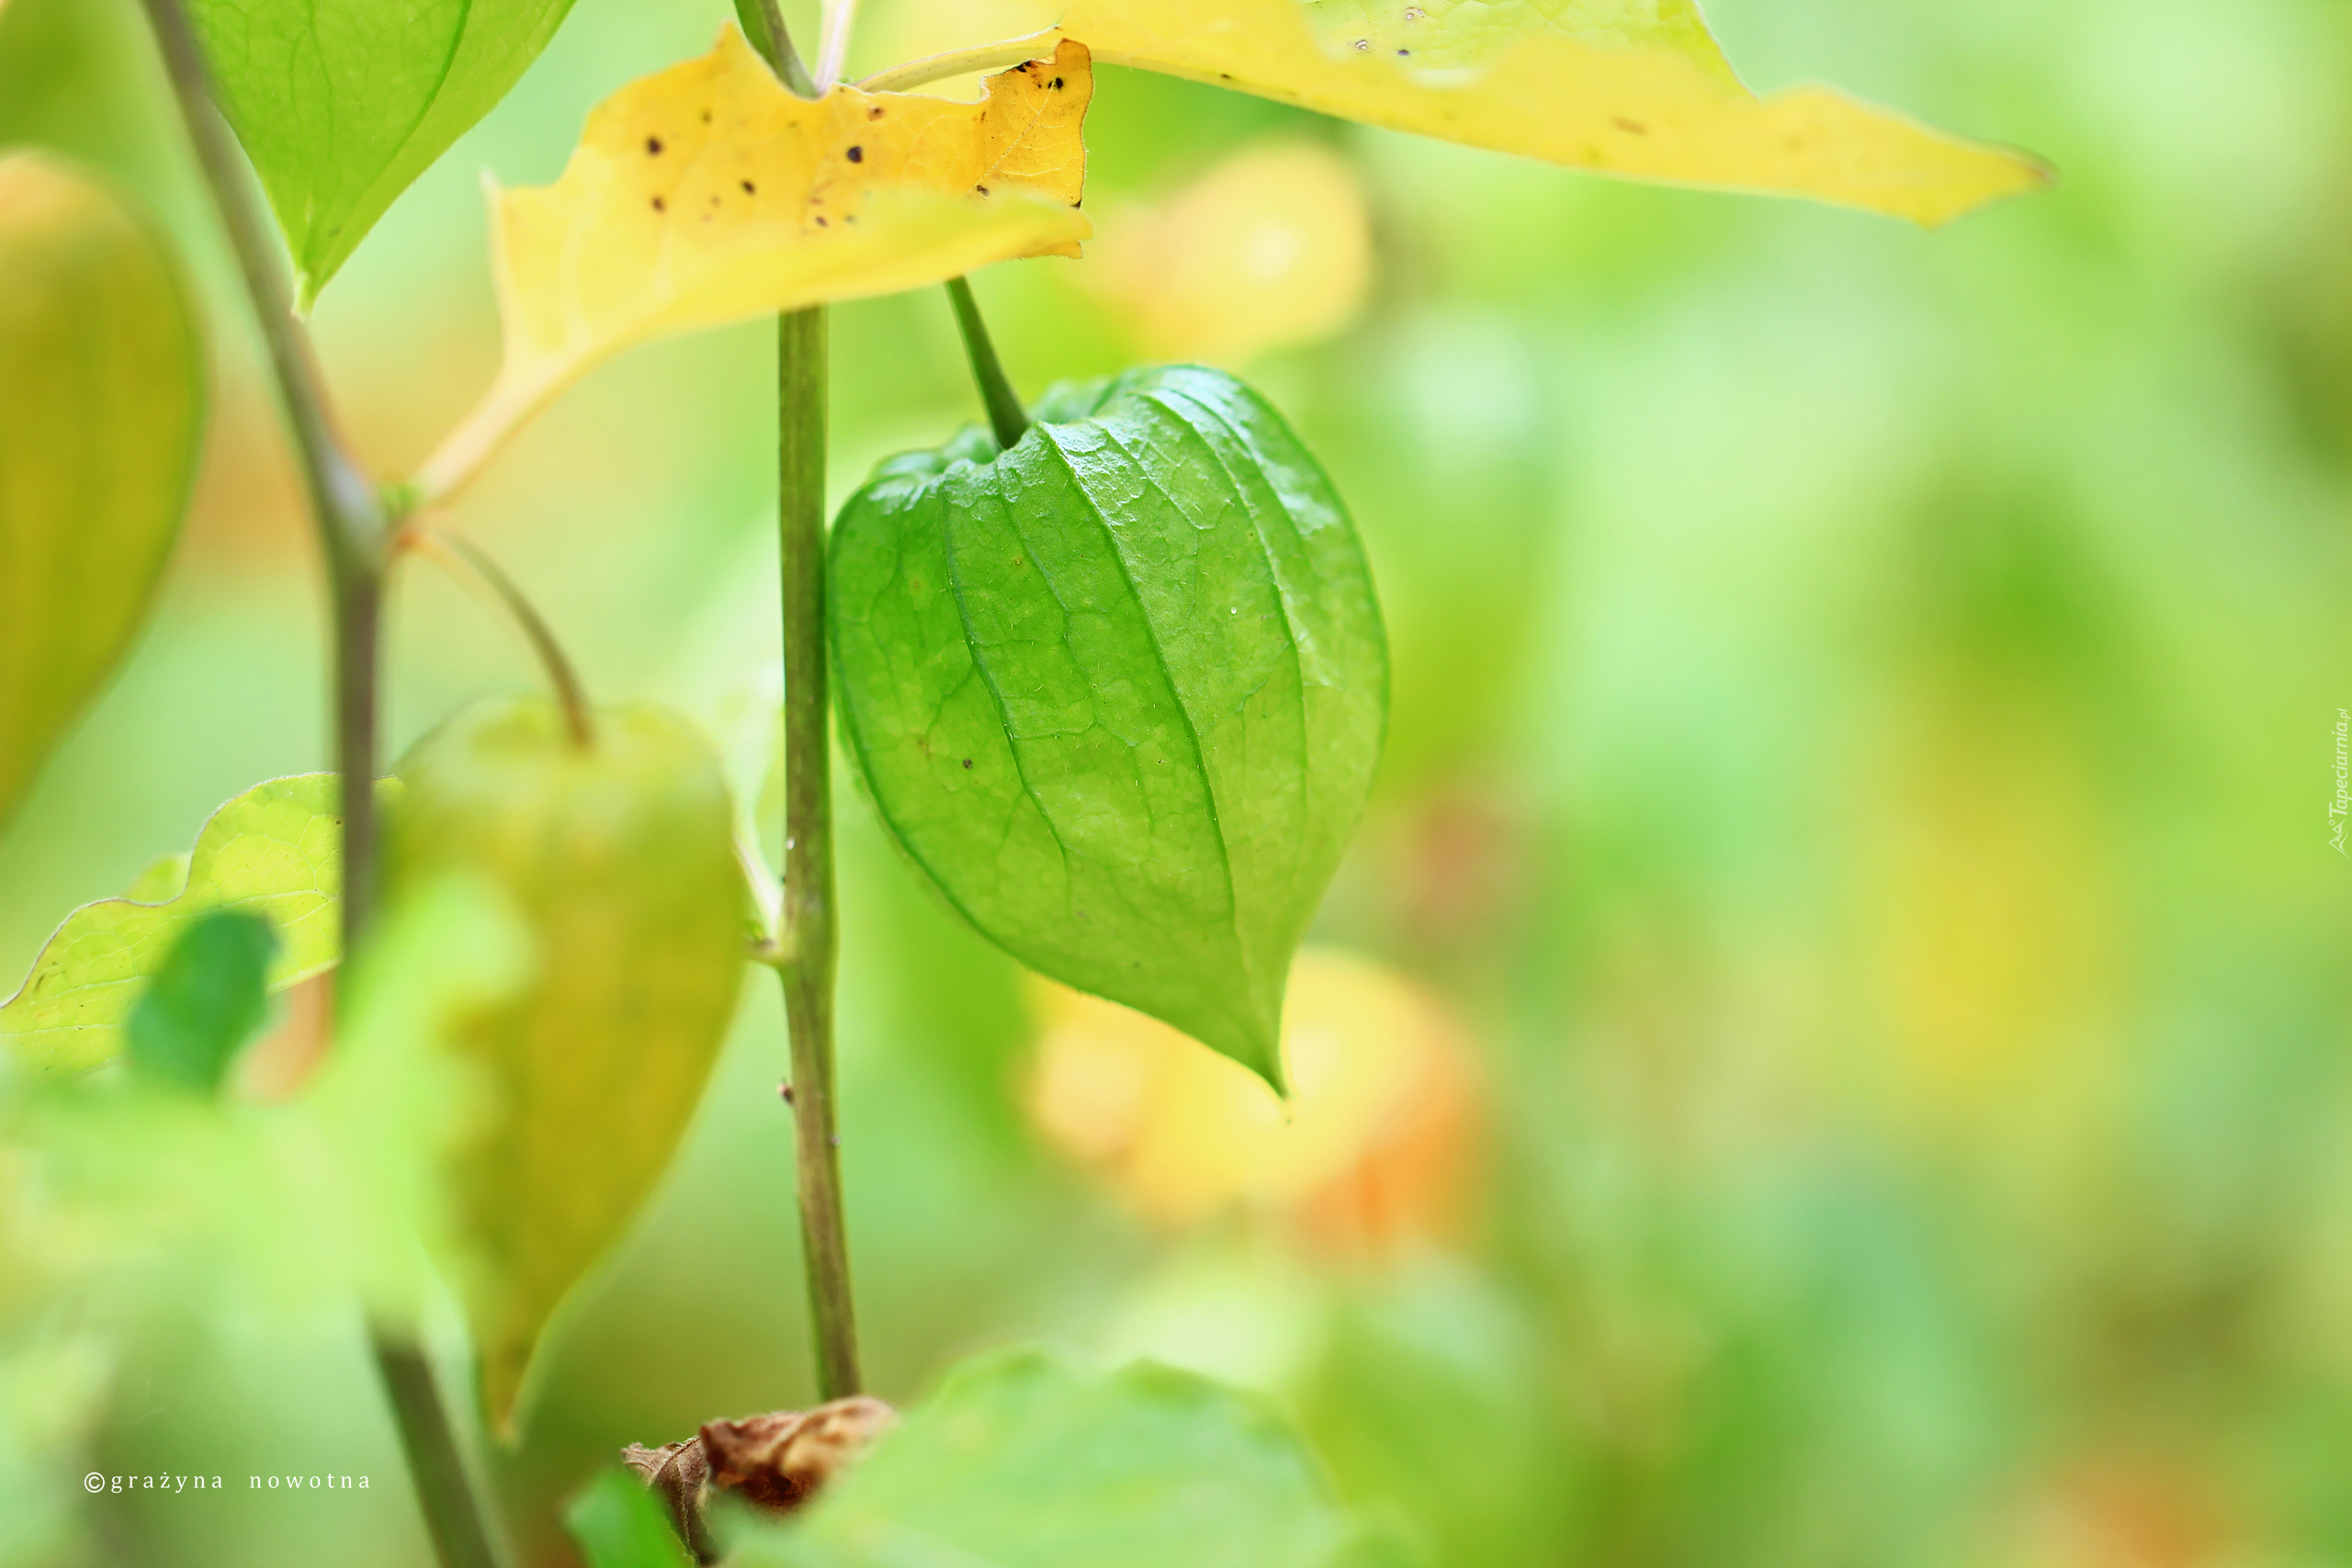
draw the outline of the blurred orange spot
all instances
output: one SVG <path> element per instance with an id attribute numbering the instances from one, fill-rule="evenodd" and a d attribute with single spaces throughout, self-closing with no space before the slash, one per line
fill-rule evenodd
<path id="1" fill-rule="evenodd" d="M 332 1032 L 335 971 L 330 970 L 296 984 L 285 993 L 282 1011 L 269 1029 L 241 1053 L 232 1068 L 234 1091 L 242 1098 L 272 1102 L 286 1100 L 297 1093 L 325 1057 Z"/>
<path id="2" fill-rule="evenodd" d="M 1370 1248 L 1455 1231 L 1468 1198 L 1478 1116 L 1475 1080 L 1463 1032 L 1446 1007 L 1424 987 L 1375 963 L 1333 951 L 1308 949 L 1295 962 L 1284 1015 L 1284 1056 L 1296 1093 L 1286 1108 L 1256 1076 L 1163 1024 L 1117 1005 L 1041 981 L 1036 988 L 1041 1026 L 1027 1102 L 1037 1127 L 1148 1221 L 1182 1226 L 1238 1206 L 1281 1213 L 1326 1243 Z"/>
<path id="3" fill-rule="evenodd" d="M 1312 143 L 1274 143 L 1248 149 L 1226 160 L 1157 208 L 1122 210 L 1106 222 L 1084 276 L 1102 295 L 1127 314 L 1146 357 L 1237 366 L 1270 350 L 1320 341 L 1346 328 L 1360 315 L 1369 297 L 1374 262 L 1368 206 L 1361 180 L 1348 160 Z"/>
<path id="4" fill-rule="evenodd" d="M 2086 1465 L 2057 1479 L 2031 1515 L 2027 1561 L 2037 1568 L 2190 1568 L 2223 1561 L 2239 1561 L 2211 1483 L 2184 1466 L 2143 1461 L 2110 1460 Z"/>

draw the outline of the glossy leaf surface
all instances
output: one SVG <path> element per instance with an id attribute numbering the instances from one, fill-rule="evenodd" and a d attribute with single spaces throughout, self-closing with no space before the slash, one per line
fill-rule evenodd
<path id="1" fill-rule="evenodd" d="M 146 992 L 133 1007 L 127 1027 L 128 1053 L 133 1072 L 143 1078 L 207 1096 L 216 1091 L 232 1056 L 257 1030 L 266 1017 L 268 967 L 278 943 L 266 919 L 243 910 L 215 909 L 192 920 L 180 934 Z"/>
<path id="2" fill-rule="evenodd" d="M 659 1178 L 694 1111 L 733 1010 L 746 951 L 741 877 L 733 854 L 731 809 L 716 757 L 685 723 L 657 709 L 628 708 L 596 715 L 591 746 L 574 745 L 555 705 L 534 700 L 489 703 L 468 711 L 422 743 L 401 769 L 408 791 L 388 834 L 387 889 L 393 897 L 455 874 L 479 876 L 512 904 L 537 946 L 537 975 L 517 998 L 473 1021 L 458 1038 L 483 1083 L 482 1116 L 455 1160 L 453 1185 L 468 1300 L 489 1410 L 508 1424 L 533 1350 L 557 1303 L 613 1239 Z"/>
<path id="3" fill-rule="evenodd" d="M 1184 366 L 1145 370 L 1050 396 L 1027 436 L 1002 455 L 977 430 L 945 449 L 893 459 L 845 507 L 832 536 L 830 594 L 844 737 L 888 829 L 950 900 L 987 935 L 1044 974 L 1161 1018 L 1282 1086 L 1278 1028 L 1288 964 L 1351 837 L 1368 791 L 1385 726 L 1387 666 L 1380 614 L 1362 547 L 1329 479 L 1270 404 L 1229 375 Z"/>
<path id="4" fill-rule="evenodd" d="M 228 802 L 206 823 L 184 868 L 172 857 L 149 867 L 126 896 L 86 905 L 71 914 L 45 945 L 24 986 L 0 1007 L 0 1037 L 20 1063 L 37 1072 L 76 1072 L 101 1066 L 122 1053 L 123 1021 L 187 927 L 199 915 L 225 906 L 267 918 L 282 944 L 267 971 L 271 988 L 283 988 L 330 968 L 339 958 L 340 860 L 337 778 L 328 773 L 271 780 Z M 399 785 L 389 780 L 379 784 L 379 799 L 397 799 Z"/>
<path id="5" fill-rule="evenodd" d="M 2046 185 L 2048 171 L 2023 154 L 1946 135 L 1822 86 L 1800 86 L 1758 98 L 1740 84 L 1690 0 L 1073 0 L 1061 27 L 1106 62 L 1161 71 L 1381 126 L 1630 177 L 1804 197 L 1939 225 L 1988 201 Z"/>
<path id="6" fill-rule="evenodd" d="M 636 343 L 750 317 L 918 288 L 1010 257 L 1076 252 L 1091 227 L 1079 210 L 1085 169 L 1080 127 L 1092 87 L 1086 50 L 1071 42 L 994 77 L 979 103 L 839 87 L 813 103 L 787 91 L 730 22 L 712 53 L 633 83 L 598 107 L 559 183 L 499 194 L 493 207 L 493 262 L 505 324 L 504 360 L 489 394 L 418 476 L 428 496 L 453 490 L 510 431 L 588 367 Z"/>
<path id="7" fill-rule="evenodd" d="M 1353 1560 L 1356 1537 L 1299 1438 L 1268 1408 L 1198 1375 L 1139 1362 L 1108 1373 L 1073 1365 L 1040 1351 L 1001 1352 L 966 1366 L 856 1466 L 831 1483 L 797 1525 L 760 1532 L 728 1559 L 747 1568 L 910 1568 L 917 1564 L 982 1568 L 1314 1568 Z"/>
<path id="8" fill-rule="evenodd" d="M 402 191 L 501 99 L 546 45 L 571 6 L 570 0 L 196 0 L 186 3 L 213 73 L 215 92 L 262 180 L 294 258 L 300 303 L 305 310 Z"/>
<path id="9" fill-rule="evenodd" d="M 102 186 L 43 154 L 0 157 L 0 824 L 21 797 L 36 768 L 128 649 L 143 620 L 187 503 L 199 442 L 205 389 L 202 358 L 187 299 L 174 264 L 147 227 Z"/>

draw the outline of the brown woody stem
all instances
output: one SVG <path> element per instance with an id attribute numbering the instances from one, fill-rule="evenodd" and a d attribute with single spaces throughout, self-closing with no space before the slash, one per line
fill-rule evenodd
<path id="1" fill-rule="evenodd" d="M 276 238 L 227 126 L 215 110 L 204 58 L 178 0 L 143 0 L 194 152 L 230 242 L 264 343 L 325 559 L 334 626 L 335 751 L 342 805 L 342 945 L 346 964 L 361 953 L 375 911 L 378 832 L 374 782 L 378 770 L 382 590 L 390 518 L 383 498 L 341 437 L 309 340 L 297 317 Z M 496 1568 L 500 1561 L 486 1512 L 468 1477 L 461 1449 L 424 1350 L 409 1329 L 371 1323 L 372 1349 L 401 1438 L 423 1511 L 443 1568 Z"/>

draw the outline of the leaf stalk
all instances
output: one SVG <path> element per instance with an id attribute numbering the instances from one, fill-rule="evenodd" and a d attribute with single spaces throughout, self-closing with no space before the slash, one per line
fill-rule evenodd
<path id="1" fill-rule="evenodd" d="M 1002 367 L 967 277 L 949 278 L 945 286 L 953 305 L 976 381 L 995 437 L 1001 448 L 1011 449 L 1027 431 L 1031 421 Z"/>

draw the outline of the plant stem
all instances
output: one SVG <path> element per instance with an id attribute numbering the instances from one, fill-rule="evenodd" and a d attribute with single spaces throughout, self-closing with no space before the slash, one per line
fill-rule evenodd
<path id="1" fill-rule="evenodd" d="M 846 1397 L 861 1387 L 834 1111 L 834 998 L 839 942 L 834 903 L 824 565 L 828 375 L 826 311 L 819 306 L 778 316 L 779 500 L 786 803 L 783 899 L 776 939 L 790 1045 L 797 1200 L 820 1400 Z M 745 16 L 756 3 L 768 35 L 762 51 L 778 74 L 804 96 L 813 96 L 774 0 L 736 0 Z"/>
<path id="2" fill-rule="evenodd" d="M 486 1532 L 478 1527 L 469 1530 L 449 1530 L 436 1516 L 432 1498 L 463 1498 L 470 1507 L 471 1489 L 458 1450 L 447 1438 L 451 1427 L 429 1359 L 421 1345 L 406 1332 L 387 1333 L 380 1325 L 371 1327 L 371 1348 L 381 1382 L 395 1415 L 407 1461 L 433 1528 L 435 1545 L 443 1568 L 500 1568 Z M 445 1440 L 431 1439 L 437 1432 Z"/>
<path id="3" fill-rule="evenodd" d="M 1025 434 L 1030 423 L 1020 400 L 1004 373 L 967 277 L 957 276 L 947 281 L 947 288 L 989 420 L 1000 446 L 1009 450 Z"/>
<path id="4" fill-rule="evenodd" d="M 813 99 L 820 94 L 790 39 L 778 0 L 735 0 L 737 13 L 749 42 L 766 59 L 780 79 L 799 97 Z"/>
<path id="5" fill-rule="evenodd" d="M 786 807 L 782 945 L 792 959 L 780 972 L 790 1034 L 798 1201 L 820 1398 L 831 1401 L 861 1389 L 834 1117 L 834 993 L 839 939 L 835 915 L 824 597 L 827 318 L 821 307 L 779 318 L 779 450 Z"/>
<path id="6" fill-rule="evenodd" d="M 178 0 L 142 0 L 192 145 L 230 242 L 266 348 L 325 558 L 334 621 L 335 754 L 342 804 L 342 932 L 345 964 L 361 952 L 375 908 L 378 834 L 374 783 L 377 774 L 382 590 L 390 520 L 383 499 L 342 439 L 309 340 L 297 318 L 275 237 L 226 125 L 215 111 L 204 59 Z M 458 1438 L 440 1399 L 423 1349 L 408 1330 L 373 1323 L 370 1338 L 429 1529 L 444 1568 L 497 1568 L 486 1515 L 468 1479 Z"/>

